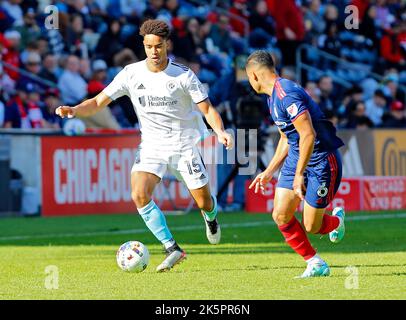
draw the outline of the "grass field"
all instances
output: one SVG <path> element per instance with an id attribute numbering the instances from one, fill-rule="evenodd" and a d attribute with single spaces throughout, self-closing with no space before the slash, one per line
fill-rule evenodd
<path id="1" fill-rule="evenodd" d="M 157 274 L 154 269 L 164 257 L 161 247 L 147 230 L 139 216 L 131 215 L 120 215 L 47 218 L 8 218 L 0 220 L 0 299 L 154 299 L 167 300 L 190 299 L 262 300 L 279 299 L 406 299 L 406 213 L 377 213 L 347 214 L 346 233 L 343 243 L 332 245 L 326 236 L 322 238 L 311 235 L 311 241 L 331 267 L 332 274 L 329 278 L 293 279 L 304 271 L 305 264 L 283 241 L 281 235 L 269 215 L 252 215 L 241 213 L 225 213 L 220 216 L 223 236 L 221 245 L 212 246 L 207 243 L 203 221 L 197 213 L 181 216 L 168 216 L 167 220 L 177 240 L 188 254 L 188 259 L 169 273 Z M 120 244 L 130 240 L 139 240 L 148 246 L 151 256 L 150 264 L 143 273 L 135 274 L 122 272 L 116 265 L 115 253 Z M 50 279 L 45 270 L 50 265 L 56 266 L 58 273 L 57 289 L 46 289 Z"/>

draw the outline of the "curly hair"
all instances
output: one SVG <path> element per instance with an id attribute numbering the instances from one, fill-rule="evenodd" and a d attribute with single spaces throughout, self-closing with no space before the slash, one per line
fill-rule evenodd
<path id="1" fill-rule="evenodd" d="M 168 39 L 170 35 L 170 29 L 167 23 L 161 20 L 153 20 L 151 19 L 144 22 L 141 27 L 140 30 L 139 34 L 144 37 L 148 34 L 152 34 L 161 37 L 165 39 Z"/>

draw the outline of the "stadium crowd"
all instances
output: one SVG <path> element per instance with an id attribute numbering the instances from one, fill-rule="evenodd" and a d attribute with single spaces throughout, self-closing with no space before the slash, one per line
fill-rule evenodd
<path id="1" fill-rule="evenodd" d="M 301 83 L 306 90 L 338 128 L 362 129 L 367 128 L 406 128 L 406 3 L 401 0 L 220 0 L 166 0 L 0 0 L 0 128 L 62 128 L 65 121 L 55 115 L 55 109 L 60 105 L 75 105 L 84 99 L 98 95 L 125 65 L 144 59 L 145 54 L 139 27 L 145 19 L 155 18 L 165 20 L 172 29 L 169 51 L 170 58 L 191 68 L 208 88 L 211 101 L 220 113 L 227 128 L 261 128 L 268 131 L 272 123 L 264 98 L 254 94 L 247 83 L 244 67 L 246 57 L 256 49 L 266 49 L 272 53 L 281 76 Z M 123 96 L 94 116 L 82 119 L 88 128 L 104 128 L 113 129 L 138 127 L 138 121 L 129 98 Z M 244 182 L 248 177 L 236 174 L 233 193 L 235 199 L 230 210 L 239 210 L 244 204 Z M 219 164 L 218 188 L 226 185 L 235 167 L 225 164 Z M 227 192 L 223 190 L 218 198 L 220 207 L 227 207 Z"/>
<path id="2" fill-rule="evenodd" d="M 235 125 L 236 119 L 226 115 L 236 115 L 238 102 L 248 93 L 238 85 L 244 82 L 242 58 L 257 48 L 265 48 L 273 53 L 281 76 L 300 81 L 313 98 L 339 128 L 391 127 L 406 128 L 405 102 L 406 68 L 406 5 L 400 0 L 296 0 L 277 1 L 273 0 L 186 1 L 182 0 L 143 0 L 135 1 L 113 0 L 63 0 L 59 1 L 35 0 L 1 0 L 0 5 L 0 56 L 4 64 L 0 64 L 0 126 L 18 128 L 57 128 L 62 125 L 54 114 L 54 108 L 61 104 L 73 105 L 100 92 L 125 65 L 146 58 L 138 28 L 145 19 L 154 18 L 162 19 L 169 23 L 172 29 L 170 57 L 190 67 L 209 88 L 211 99 L 223 112 L 227 125 Z M 138 123 L 129 99 L 123 98 L 93 118 L 86 120 L 88 126 L 109 128 L 132 127 Z M 304 43 L 349 62 L 355 62 L 363 68 L 358 70 L 331 59 L 317 57 L 318 51 L 306 50 L 300 60 L 317 69 L 296 75 L 296 50 Z M 348 17 L 347 5 L 356 6 L 359 14 L 354 16 L 352 22 L 356 27 L 347 27 Z M 45 23 L 54 12 L 58 14 L 51 29 Z M 47 11 L 47 5 L 54 5 L 57 11 Z M 378 78 L 370 76 L 371 72 L 383 76 Z"/>

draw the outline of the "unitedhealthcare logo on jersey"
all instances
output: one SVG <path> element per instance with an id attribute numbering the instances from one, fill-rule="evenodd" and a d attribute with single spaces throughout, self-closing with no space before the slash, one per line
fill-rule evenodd
<path id="1" fill-rule="evenodd" d="M 178 104 L 178 100 L 177 100 L 170 97 L 163 96 L 165 97 L 153 96 L 142 96 L 138 98 L 140 103 L 142 107 L 147 107 L 145 106 L 152 107 L 170 107 Z"/>

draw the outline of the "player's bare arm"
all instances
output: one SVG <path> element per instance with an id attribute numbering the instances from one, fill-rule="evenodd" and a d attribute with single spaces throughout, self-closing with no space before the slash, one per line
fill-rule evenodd
<path id="1" fill-rule="evenodd" d="M 63 118 L 65 117 L 72 118 L 76 116 L 83 117 L 87 117 L 92 115 L 96 113 L 109 104 L 113 100 L 104 93 L 100 92 L 95 98 L 88 99 L 77 105 L 73 107 L 67 106 L 62 106 L 58 107 L 55 111 L 56 114 Z"/>
<path id="2" fill-rule="evenodd" d="M 221 117 L 208 98 L 203 101 L 197 104 L 199 109 L 203 114 L 208 123 L 212 128 L 218 137 L 218 141 L 224 145 L 228 149 L 233 148 L 234 143 L 232 135 L 228 133 L 224 130 L 224 126 Z"/>
<path id="3" fill-rule="evenodd" d="M 298 195 L 301 200 L 304 200 L 306 189 L 304 182 L 304 174 L 305 170 L 313 152 L 316 135 L 315 131 L 313 127 L 311 118 L 308 112 L 306 111 L 297 118 L 293 123 L 300 137 L 299 144 L 299 159 L 297 164 L 293 186 L 294 191 Z"/>
<path id="4" fill-rule="evenodd" d="M 274 174 L 282 165 L 284 161 L 288 154 L 289 148 L 288 140 L 286 136 L 283 132 L 279 130 L 280 134 L 280 138 L 274 155 L 267 168 L 261 173 L 257 175 L 250 185 L 249 190 L 255 186 L 255 192 L 256 194 L 260 188 L 264 192 L 264 187 L 272 178 Z"/>

